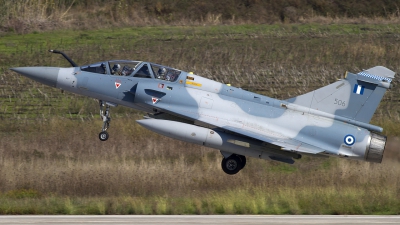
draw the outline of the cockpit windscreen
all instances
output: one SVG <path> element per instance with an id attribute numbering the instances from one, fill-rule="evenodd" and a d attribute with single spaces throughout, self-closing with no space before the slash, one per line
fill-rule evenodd
<path id="1" fill-rule="evenodd" d="M 164 80 L 173 82 L 177 80 L 181 72 L 181 71 L 168 67 L 156 64 L 150 63 L 151 67 L 156 79 Z"/>
<path id="2" fill-rule="evenodd" d="M 114 60 L 116 61 L 101 62 L 83 66 L 82 65 L 81 70 L 83 71 L 101 74 L 106 74 L 120 76 L 129 76 L 141 78 L 153 78 L 172 82 L 176 81 L 181 73 L 181 71 L 165 66 L 157 64 L 145 62 L 136 61 L 120 60 Z"/>

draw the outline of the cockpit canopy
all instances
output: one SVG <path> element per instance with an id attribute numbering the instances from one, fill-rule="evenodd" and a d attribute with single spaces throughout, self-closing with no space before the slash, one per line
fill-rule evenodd
<path id="1" fill-rule="evenodd" d="M 172 68 L 157 64 L 146 62 L 139 61 L 117 60 L 112 61 L 100 62 L 88 65 L 82 66 L 81 71 L 108 75 L 121 76 L 125 76 L 143 78 L 148 78 L 164 80 L 173 82 L 176 81 L 181 73 L 181 71 Z"/>

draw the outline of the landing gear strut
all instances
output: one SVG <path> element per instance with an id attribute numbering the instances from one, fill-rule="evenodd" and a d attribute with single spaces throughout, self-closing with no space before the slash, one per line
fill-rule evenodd
<path id="1" fill-rule="evenodd" d="M 226 158 L 223 158 L 221 165 L 223 171 L 228 174 L 231 175 L 238 173 L 241 169 L 243 169 L 246 164 L 246 157 L 241 155 L 236 155 L 234 154 Z"/>
<path id="2" fill-rule="evenodd" d="M 99 139 L 102 141 L 106 141 L 109 137 L 109 135 L 106 130 L 109 128 L 111 119 L 110 116 L 110 106 L 101 100 L 99 101 L 100 111 L 100 115 L 103 121 L 102 131 L 99 134 Z M 105 107 L 105 111 L 104 109 Z"/>

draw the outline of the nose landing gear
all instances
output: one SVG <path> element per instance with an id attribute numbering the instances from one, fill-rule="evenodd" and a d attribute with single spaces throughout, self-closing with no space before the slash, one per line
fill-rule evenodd
<path id="1" fill-rule="evenodd" d="M 109 135 L 107 131 L 105 131 L 109 128 L 111 119 L 110 116 L 110 105 L 106 103 L 105 103 L 101 100 L 99 101 L 100 111 L 100 115 L 103 121 L 102 131 L 99 134 L 99 139 L 102 141 L 106 141 L 109 137 Z M 104 109 L 105 107 L 105 111 Z"/>

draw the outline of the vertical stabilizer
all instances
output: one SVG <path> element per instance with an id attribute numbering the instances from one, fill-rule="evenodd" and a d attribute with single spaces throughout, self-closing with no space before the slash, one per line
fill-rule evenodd
<path id="1" fill-rule="evenodd" d="M 345 79 L 336 82 L 311 92 L 286 100 L 289 102 L 296 104 L 347 118 L 366 123 L 369 123 L 387 89 L 390 89 L 390 84 L 396 73 L 382 66 L 377 66 L 363 71 L 357 74 L 347 73 Z"/>

